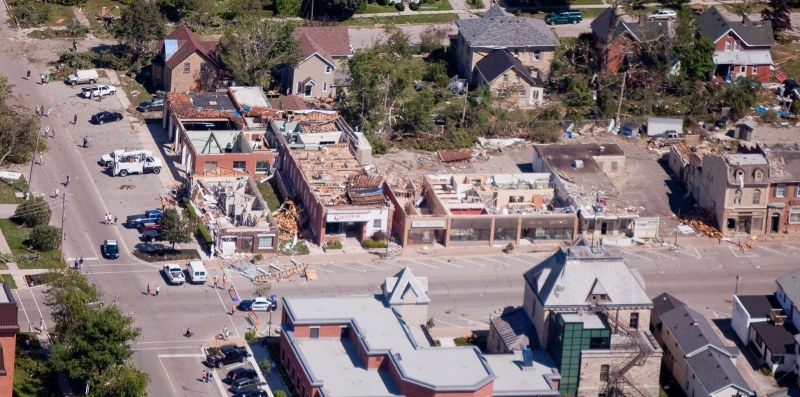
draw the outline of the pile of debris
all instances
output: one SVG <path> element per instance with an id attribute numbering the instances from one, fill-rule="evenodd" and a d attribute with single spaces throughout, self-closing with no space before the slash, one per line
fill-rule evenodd
<path id="1" fill-rule="evenodd" d="M 291 240 L 298 232 L 300 223 L 300 212 L 295 204 L 292 200 L 288 199 L 281 205 L 281 207 L 272 213 L 274 219 L 280 230 L 279 240 Z"/>
<path id="2" fill-rule="evenodd" d="M 692 211 L 679 219 L 680 222 L 691 227 L 696 231 L 707 237 L 712 238 L 720 239 L 725 236 L 714 225 L 715 221 L 710 213 L 703 211 Z"/>

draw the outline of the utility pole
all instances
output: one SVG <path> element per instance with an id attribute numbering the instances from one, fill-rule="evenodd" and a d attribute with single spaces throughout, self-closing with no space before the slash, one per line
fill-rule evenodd
<path id="1" fill-rule="evenodd" d="M 464 98 L 464 102 L 463 104 L 461 121 L 460 122 L 459 127 L 462 127 L 465 120 L 465 115 L 467 103 L 468 91 L 468 81 L 465 86 Z"/>
<path id="2" fill-rule="evenodd" d="M 62 208 L 61 231 L 61 240 L 59 245 L 60 253 L 60 257 L 64 258 L 63 257 L 63 243 L 66 238 L 65 229 L 65 223 L 66 203 L 66 192 L 62 193 Z"/>
<path id="3" fill-rule="evenodd" d="M 35 161 L 38 150 L 38 145 L 41 134 L 37 132 L 37 138 L 35 147 L 32 156 L 31 166 L 28 181 L 28 188 L 25 195 L 25 199 L 28 200 L 31 188 L 32 180 L 32 173 L 34 169 Z"/>
<path id="4" fill-rule="evenodd" d="M 617 112 L 616 117 L 616 122 L 619 123 L 621 110 L 621 107 L 624 95 L 625 88 L 626 82 L 627 72 L 623 73 L 622 85 L 620 95 Z"/>

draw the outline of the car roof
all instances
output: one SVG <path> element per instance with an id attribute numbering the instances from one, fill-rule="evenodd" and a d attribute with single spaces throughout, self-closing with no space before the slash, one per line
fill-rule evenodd
<path id="1" fill-rule="evenodd" d="M 256 297 L 252 300 L 255 302 L 270 302 L 270 300 L 268 298 L 264 297 Z"/>
<path id="2" fill-rule="evenodd" d="M 175 268 L 179 268 L 181 267 L 177 264 L 173 263 L 169 263 L 164 265 L 166 267 Z"/>
<path id="3" fill-rule="evenodd" d="M 117 244 L 116 240 L 112 240 L 109 239 L 105 240 L 105 244 L 108 245 L 117 245 Z"/>

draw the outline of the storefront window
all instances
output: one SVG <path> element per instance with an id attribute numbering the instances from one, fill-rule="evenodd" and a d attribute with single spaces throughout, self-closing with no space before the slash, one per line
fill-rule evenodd
<path id="1" fill-rule="evenodd" d="M 528 239 L 537 240 L 549 240 L 553 239 L 558 240 L 572 240 L 573 228 L 547 228 L 539 227 L 537 228 L 529 228 L 523 229 L 523 237 Z"/>
<path id="2" fill-rule="evenodd" d="M 259 235 L 258 238 L 258 248 L 261 249 L 272 249 L 273 245 L 274 237 L 273 235 Z"/>
<path id="3" fill-rule="evenodd" d="M 485 219 L 474 218 L 470 219 L 453 219 L 451 225 L 450 241 L 489 241 L 491 236 L 491 228 L 492 224 L 491 219 Z"/>
<path id="4" fill-rule="evenodd" d="M 515 218 L 508 219 L 500 218 L 495 220 L 494 240 L 507 241 L 514 241 L 517 239 L 519 219 Z"/>
<path id="5" fill-rule="evenodd" d="M 342 222 L 328 222 L 326 224 L 325 235 L 338 235 L 345 234 L 346 228 L 346 223 Z"/>
<path id="6" fill-rule="evenodd" d="M 444 244 L 444 240 L 445 230 L 425 229 L 412 229 L 408 231 L 407 244 L 431 244 L 435 243 Z"/>

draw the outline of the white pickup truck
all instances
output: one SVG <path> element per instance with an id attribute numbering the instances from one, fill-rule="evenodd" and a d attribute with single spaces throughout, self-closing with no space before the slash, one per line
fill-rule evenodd
<path id="1" fill-rule="evenodd" d="M 84 98 L 97 97 L 111 95 L 115 95 L 117 89 L 113 86 L 107 85 L 101 85 L 97 86 L 84 88 L 82 94 Z"/>
<path id="2" fill-rule="evenodd" d="M 113 175 L 124 177 L 130 174 L 136 173 L 140 174 L 152 172 L 152 173 L 159 174 L 162 167 L 162 163 L 160 159 L 155 157 L 148 157 L 143 161 L 136 161 L 132 162 L 118 161 L 114 161 Z"/>
<path id="3" fill-rule="evenodd" d="M 183 285 L 185 282 L 185 276 L 182 270 L 179 265 L 175 264 L 165 264 L 163 270 L 167 279 L 171 284 L 178 285 Z"/>

